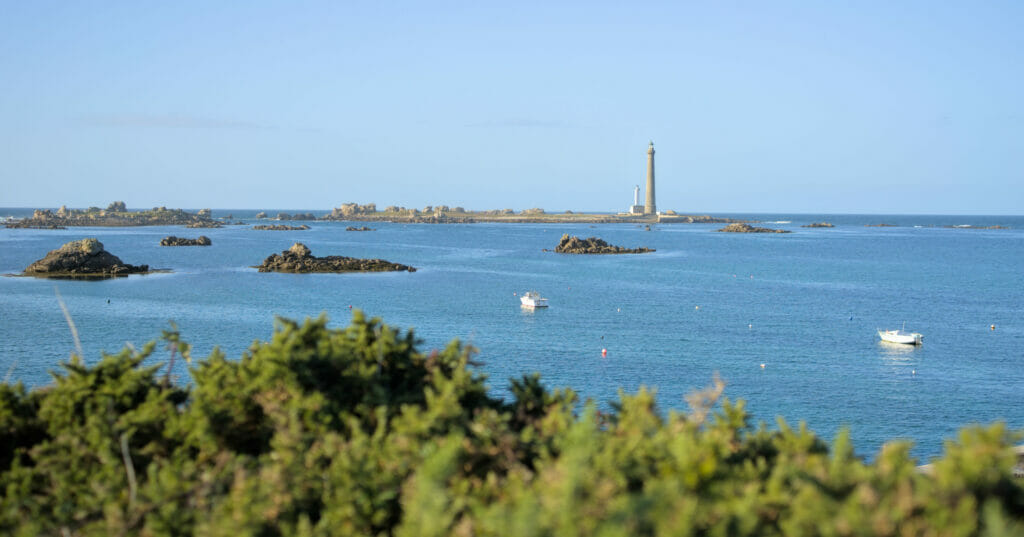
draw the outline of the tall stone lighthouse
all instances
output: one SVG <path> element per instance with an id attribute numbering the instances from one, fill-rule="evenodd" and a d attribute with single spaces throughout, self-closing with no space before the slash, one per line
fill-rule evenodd
<path id="1" fill-rule="evenodd" d="M 653 141 L 651 141 L 647 152 L 648 157 L 647 164 L 646 197 L 644 208 L 644 214 L 653 215 L 657 214 L 655 200 L 655 174 L 654 159 L 655 151 L 653 147 Z"/>

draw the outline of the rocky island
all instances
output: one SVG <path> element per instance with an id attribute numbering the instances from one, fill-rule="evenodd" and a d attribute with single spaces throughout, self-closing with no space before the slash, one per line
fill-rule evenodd
<path id="1" fill-rule="evenodd" d="M 373 272 L 394 271 L 416 272 L 414 267 L 379 259 L 364 259 L 336 256 L 314 257 L 307 246 L 301 243 L 294 243 L 291 247 L 280 254 L 273 254 L 266 258 L 261 265 L 256 266 L 259 272 L 319 273 Z"/>
<path id="2" fill-rule="evenodd" d="M 212 244 L 211 240 L 207 236 L 200 235 L 197 239 L 181 238 L 174 236 L 170 236 L 166 237 L 160 241 L 160 246 L 208 246 Z"/>
<path id="3" fill-rule="evenodd" d="M 740 233 L 792 233 L 788 230 L 784 230 L 751 226 L 751 225 L 743 223 L 732 223 L 721 229 L 716 230 L 717 232 Z"/>
<path id="4" fill-rule="evenodd" d="M 42 259 L 35 261 L 25 269 L 24 274 L 29 276 L 67 278 L 82 278 L 97 279 L 123 276 L 150 272 L 148 265 L 132 265 L 123 263 L 119 258 L 104 250 L 103 245 L 94 237 L 66 243 L 56 250 L 52 250 Z"/>
<path id="5" fill-rule="evenodd" d="M 30 228 L 57 229 L 61 227 L 86 226 L 121 227 L 128 226 L 183 225 L 213 223 L 209 209 L 203 209 L 195 213 L 188 212 L 181 209 L 168 209 L 164 207 L 156 207 L 150 210 L 128 211 L 123 201 L 115 201 L 106 208 L 92 207 L 85 209 L 69 209 L 63 205 L 56 211 L 45 209 L 34 210 L 32 217 L 6 224 L 7 228 Z"/>
<path id="6" fill-rule="evenodd" d="M 270 225 L 264 224 L 262 225 L 256 225 L 251 229 L 258 230 L 290 231 L 301 230 L 307 230 L 311 228 L 307 225 L 303 224 L 299 226 L 282 225 L 284 224 L 276 225 Z"/>
<path id="7" fill-rule="evenodd" d="M 800 227 L 809 228 L 832 228 L 836 226 L 828 222 L 816 222 L 809 224 L 803 225 Z"/>
<path id="8" fill-rule="evenodd" d="M 368 222 L 381 221 L 401 223 L 476 223 L 483 222 L 506 223 L 661 223 L 724 223 L 741 222 L 741 220 L 714 217 L 707 215 L 682 215 L 670 210 L 656 215 L 583 213 L 568 211 L 557 213 L 549 213 L 541 208 L 524 209 L 518 212 L 511 208 L 479 211 L 470 210 L 457 206 L 452 207 L 447 205 L 427 206 L 421 209 L 390 205 L 380 211 L 375 203 L 363 204 L 345 203 L 323 216 L 320 220 L 343 221 L 363 221 Z"/>
<path id="9" fill-rule="evenodd" d="M 564 234 L 554 251 L 557 253 L 570 254 L 634 254 L 654 252 L 654 249 L 643 247 L 632 249 L 622 247 L 608 244 L 606 241 L 596 237 L 592 237 L 585 239 Z"/>
<path id="10" fill-rule="evenodd" d="M 364 231 L 374 231 L 375 229 L 365 226 L 359 227 L 349 226 L 344 230 L 347 231 L 361 232 Z"/>

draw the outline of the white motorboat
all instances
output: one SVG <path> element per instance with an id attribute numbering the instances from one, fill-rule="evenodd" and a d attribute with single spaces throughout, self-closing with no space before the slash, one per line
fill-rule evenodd
<path id="1" fill-rule="evenodd" d="M 923 338 L 922 334 L 914 332 L 905 332 L 905 322 L 904 325 L 904 329 L 896 330 L 878 330 L 878 333 L 882 341 L 901 344 L 918 345 L 922 344 Z"/>
<path id="2" fill-rule="evenodd" d="M 521 303 L 523 307 L 532 308 L 543 308 L 548 307 L 548 299 L 540 297 L 540 294 L 535 291 L 529 291 L 520 296 Z"/>

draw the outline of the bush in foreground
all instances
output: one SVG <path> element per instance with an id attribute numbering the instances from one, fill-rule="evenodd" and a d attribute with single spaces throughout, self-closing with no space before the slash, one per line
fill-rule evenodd
<path id="1" fill-rule="evenodd" d="M 190 387 L 170 383 L 161 366 L 142 365 L 156 348 L 128 349 L 88 366 L 74 357 L 49 387 L 28 391 L 19 385 L 0 384 L 0 533 L 7 535 L 284 536 L 382 535 L 411 536 L 879 535 L 903 536 L 1020 535 L 1024 532 L 1024 488 L 1012 476 L 1011 435 L 1001 425 L 965 428 L 927 476 L 917 470 L 906 443 L 887 444 L 869 464 L 854 456 L 848 436 L 842 432 L 830 446 L 801 426 L 795 429 L 780 421 L 776 430 L 750 426 L 742 402 L 719 401 L 720 384 L 691 397 L 691 413 L 657 412 L 653 392 L 622 395 L 611 413 L 601 414 L 591 402 L 580 407 L 572 390 L 547 390 L 534 375 L 512 381 L 510 401 L 493 398 L 472 366 L 471 350 L 454 341 L 444 350 L 421 354 L 411 331 L 403 333 L 356 313 L 347 329 L 329 329 L 324 317 L 300 324 L 282 319 L 269 342 L 256 343 L 238 360 L 228 360 L 218 351 L 193 365 Z M 164 338 L 187 358 L 187 347 L 173 331 Z"/>

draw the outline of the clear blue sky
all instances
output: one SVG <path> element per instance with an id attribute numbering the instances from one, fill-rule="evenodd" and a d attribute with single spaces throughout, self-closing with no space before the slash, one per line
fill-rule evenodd
<path id="1" fill-rule="evenodd" d="M 0 206 L 104 205 L 118 198 L 133 206 L 326 209 L 351 201 L 419 207 L 441 203 L 476 208 L 622 210 L 631 202 L 633 185 L 643 183 L 648 140 L 657 146 L 658 207 L 686 212 L 814 212 L 1024 214 L 1024 2 L 449 2 L 61 2 L 0 0 Z"/>

